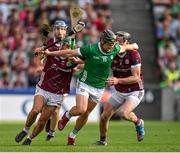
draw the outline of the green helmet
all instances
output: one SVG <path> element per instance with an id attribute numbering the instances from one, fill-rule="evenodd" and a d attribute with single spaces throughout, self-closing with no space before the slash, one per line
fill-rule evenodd
<path id="1" fill-rule="evenodd" d="M 114 34 L 115 33 L 110 30 L 108 29 L 103 32 L 102 33 L 100 37 L 100 40 L 106 42 L 115 42 L 116 40 L 116 35 Z"/>
<path id="2" fill-rule="evenodd" d="M 127 32 L 123 31 L 120 31 L 116 32 L 117 39 L 118 38 L 119 38 L 123 40 L 124 42 L 126 40 L 130 41 L 131 39 L 131 35 Z"/>

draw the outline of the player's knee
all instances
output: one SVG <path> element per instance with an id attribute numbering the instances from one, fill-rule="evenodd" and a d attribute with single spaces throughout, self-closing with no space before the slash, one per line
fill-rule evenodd
<path id="1" fill-rule="evenodd" d="M 59 111 L 54 111 L 52 115 L 52 116 L 57 117 L 55 116 L 59 115 Z"/>
<path id="2" fill-rule="evenodd" d="M 80 107 L 78 107 L 77 110 L 78 114 L 81 115 L 86 113 L 86 108 Z"/>
<path id="3" fill-rule="evenodd" d="M 108 114 L 102 114 L 101 117 L 101 121 L 106 122 L 109 118 Z"/>
<path id="4" fill-rule="evenodd" d="M 82 109 L 80 111 L 79 109 L 79 114 L 82 115 L 86 113 L 86 110 Z"/>
<path id="5" fill-rule="evenodd" d="M 84 118 L 85 116 L 87 119 L 90 113 L 90 111 L 86 111 L 85 113 L 83 113 Z"/>
<path id="6" fill-rule="evenodd" d="M 120 117 L 126 119 L 128 118 L 129 113 L 125 110 L 121 110 L 119 113 Z"/>

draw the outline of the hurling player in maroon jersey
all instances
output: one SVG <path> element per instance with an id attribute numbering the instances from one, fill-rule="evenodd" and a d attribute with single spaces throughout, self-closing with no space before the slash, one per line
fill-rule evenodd
<path id="1" fill-rule="evenodd" d="M 144 90 L 142 74 L 141 69 L 141 58 L 139 53 L 137 50 L 133 50 L 127 52 L 121 53 L 115 56 L 111 67 L 112 68 L 113 76 L 108 78 L 107 82 L 110 86 L 114 86 L 116 90 L 115 91 L 111 96 L 108 102 L 105 104 L 103 112 L 101 116 L 100 125 L 100 140 L 96 142 L 96 145 L 107 145 L 107 139 L 108 123 L 112 115 L 116 112 L 120 115 L 120 117 L 124 119 L 134 123 L 136 128 L 137 134 L 137 139 L 138 141 L 142 141 L 144 137 L 145 133 L 144 128 L 144 122 L 143 120 L 138 118 L 132 111 L 138 106 L 142 99 L 144 95 Z M 122 31 L 120 31 L 116 33 L 117 37 L 117 40 L 120 45 L 126 41 L 130 42 L 129 41 L 131 37 L 129 33 Z"/>
<path id="2" fill-rule="evenodd" d="M 72 77 L 73 67 L 68 65 L 68 59 L 66 58 L 54 57 L 48 56 L 45 61 L 40 80 L 37 84 L 34 99 L 34 103 L 33 107 L 28 115 L 25 125 L 24 129 L 15 137 L 15 141 L 19 143 L 27 135 L 30 128 L 35 121 L 37 117 L 37 116 L 41 111 L 41 114 L 36 126 L 35 127 L 32 132 L 25 140 L 22 144 L 25 145 L 30 145 L 33 138 L 35 138 L 43 129 L 47 121 L 53 113 L 58 114 L 57 109 L 58 108 L 60 108 L 61 104 L 63 101 L 64 95 L 69 93 L 71 77 Z M 68 27 L 66 23 L 65 22 L 61 20 L 57 20 L 54 25 L 53 30 L 54 38 L 49 40 L 47 43 L 48 46 L 59 39 L 64 40 L 66 36 L 67 28 Z M 64 46 L 62 42 L 58 44 L 56 44 L 50 48 L 49 47 L 49 51 L 54 51 L 62 49 L 70 49 L 68 48 L 61 48 Z M 57 122 L 55 122 L 53 127 L 56 127 Z M 52 136 L 53 138 L 53 134 L 52 132 Z"/>

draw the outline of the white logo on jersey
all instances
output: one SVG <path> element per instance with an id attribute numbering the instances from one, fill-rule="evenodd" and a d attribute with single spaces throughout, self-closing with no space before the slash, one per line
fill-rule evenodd
<path id="1" fill-rule="evenodd" d="M 125 64 L 129 64 L 129 59 L 126 59 L 125 62 Z"/>
<path id="2" fill-rule="evenodd" d="M 95 59 L 101 59 L 99 57 L 95 56 L 92 57 Z"/>
<path id="3" fill-rule="evenodd" d="M 103 62 L 106 62 L 107 60 L 107 56 L 102 56 Z"/>

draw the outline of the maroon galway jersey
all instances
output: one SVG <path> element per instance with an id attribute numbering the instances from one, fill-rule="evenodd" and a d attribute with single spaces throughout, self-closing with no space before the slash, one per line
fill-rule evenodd
<path id="1" fill-rule="evenodd" d="M 135 66 L 141 65 L 141 59 L 140 55 L 138 51 L 127 51 L 124 56 L 122 56 L 119 54 L 114 57 L 113 62 L 111 67 L 113 72 L 113 76 L 117 78 L 125 78 L 133 75 L 131 73 L 131 68 Z M 139 83 L 127 84 L 129 85 L 119 84 L 115 85 L 115 89 L 120 92 L 126 93 L 136 91 L 145 89 L 144 88 L 142 72 L 141 73 L 141 81 L 137 82 Z"/>
<path id="2" fill-rule="evenodd" d="M 69 93 L 70 88 L 70 84 L 73 70 L 73 67 L 72 66 L 68 66 L 68 59 L 63 57 L 52 56 L 48 56 L 42 73 L 40 79 L 39 83 L 38 81 L 38 86 L 44 90 L 53 93 L 58 94 L 62 94 Z M 55 45 L 47 50 L 52 51 L 56 51 L 61 49 L 62 45 L 58 44 L 55 44 Z M 48 45 L 52 44 L 55 41 L 52 39 L 50 39 L 47 44 Z"/>

